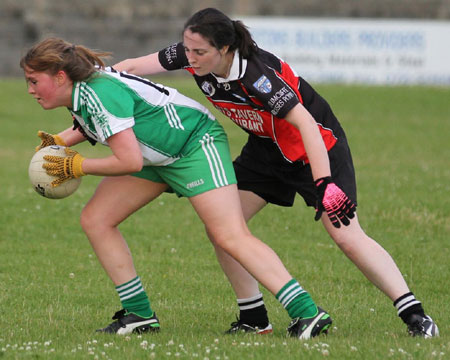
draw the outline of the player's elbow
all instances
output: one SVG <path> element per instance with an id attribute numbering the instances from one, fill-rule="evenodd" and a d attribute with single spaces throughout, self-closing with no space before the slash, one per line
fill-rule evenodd
<path id="1" fill-rule="evenodd" d="M 143 158 L 141 157 L 136 157 L 126 163 L 127 170 L 127 173 L 133 173 L 141 171 L 143 167 Z"/>

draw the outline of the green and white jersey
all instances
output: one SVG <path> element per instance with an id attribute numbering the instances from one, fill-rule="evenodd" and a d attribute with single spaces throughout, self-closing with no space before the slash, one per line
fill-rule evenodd
<path id="1" fill-rule="evenodd" d="M 170 164 L 187 154 L 215 121 L 213 115 L 203 106 L 197 102 L 181 94 L 176 90 L 127 73 L 120 73 L 110 69 L 100 70 L 86 81 L 74 83 L 72 98 L 73 108 L 69 110 L 89 137 L 105 145 L 109 137 L 126 129 L 133 128 L 144 158 L 144 165 L 163 166 Z"/>

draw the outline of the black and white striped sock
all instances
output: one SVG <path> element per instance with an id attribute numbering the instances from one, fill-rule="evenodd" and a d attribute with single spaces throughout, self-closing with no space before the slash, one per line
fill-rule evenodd
<path id="1" fill-rule="evenodd" d="M 422 316 L 425 316 L 423 308 L 421 302 L 417 300 L 412 292 L 408 292 L 400 297 L 394 301 L 394 305 L 396 308 L 399 316 L 407 325 L 411 314 L 418 314 Z"/>
<path id="2" fill-rule="evenodd" d="M 267 315 L 267 311 L 263 300 L 263 296 L 261 293 L 257 295 L 249 298 L 241 299 L 236 299 L 240 310 L 240 321 L 251 326 L 257 326 L 260 328 L 266 328 L 269 324 L 269 320 Z"/>

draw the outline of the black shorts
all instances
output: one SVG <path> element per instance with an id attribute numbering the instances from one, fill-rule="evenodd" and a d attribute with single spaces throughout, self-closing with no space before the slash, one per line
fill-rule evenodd
<path id="1" fill-rule="evenodd" d="M 299 162 L 291 163 L 284 159 L 276 144 L 270 139 L 262 139 L 250 134 L 248 141 L 234 162 L 234 167 L 236 174 L 239 189 L 253 192 L 269 203 L 284 206 L 292 206 L 294 202 L 296 193 L 300 194 L 308 206 L 316 206 L 316 193 L 310 166 Z M 345 135 L 341 133 L 335 146 L 328 152 L 330 163 L 332 179 L 356 205 L 357 199 L 355 173 L 351 153 Z"/>

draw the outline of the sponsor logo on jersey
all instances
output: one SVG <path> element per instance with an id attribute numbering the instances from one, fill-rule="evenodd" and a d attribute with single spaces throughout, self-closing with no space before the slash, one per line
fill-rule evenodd
<path id="1" fill-rule="evenodd" d="M 196 180 L 192 182 L 187 184 L 186 187 L 187 189 L 191 189 L 199 186 L 204 184 L 204 180 L 203 179 L 199 179 L 197 180 Z"/>
<path id="2" fill-rule="evenodd" d="M 177 58 L 177 54 L 176 47 L 177 49 L 177 44 L 173 44 L 165 49 L 165 53 L 164 54 L 169 65 L 173 63 L 173 59 L 175 59 Z"/>
<path id="3" fill-rule="evenodd" d="M 272 85 L 268 78 L 264 75 L 262 75 L 253 85 L 259 92 L 264 93 L 270 93 L 272 90 Z"/>
<path id="4" fill-rule="evenodd" d="M 285 86 L 284 86 L 273 94 L 273 96 L 269 99 L 268 104 L 272 109 L 272 114 L 276 116 L 283 106 L 295 97 L 294 93 L 289 89 Z"/>
<path id="5" fill-rule="evenodd" d="M 215 103 L 215 107 L 239 126 L 243 128 L 251 131 L 257 134 L 264 134 L 263 123 L 263 119 L 260 114 L 256 111 L 252 109 L 248 108 L 229 108 L 220 106 Z"/>
<path id="6" fill-rule="evenodd" d="M 207 81 L 204 81 L 201 86 L 201 90 L 202 89 L 204 93 L 208 94 L 209 96 L 213 96 L 215 93 L 215 89 L 212 83 Z"/>

